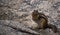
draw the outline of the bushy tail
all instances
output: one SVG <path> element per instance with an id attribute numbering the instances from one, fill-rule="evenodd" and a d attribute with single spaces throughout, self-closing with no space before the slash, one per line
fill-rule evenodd
<path id="1" fill-rule="evenodd" d="M 52 31 L 56 33 L 57 31 L 57 27 L 55 26 L 56 25 L 48 24 L 48 28 L 52 29 Z"/>

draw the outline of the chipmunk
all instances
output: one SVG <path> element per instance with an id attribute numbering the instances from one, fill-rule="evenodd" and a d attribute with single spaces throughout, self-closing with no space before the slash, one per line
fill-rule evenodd
<path id="1" fill-rule="evenodd" d="M 38 25 L 38 26 L 34 28 L 36 29 L 48 29 L 46 28 L 52 29 L 52 31 L 56 33 L 57 31 L 57 27 L 55 25 L 49 24 L 48 25 L 48 20 L 47 16 L 43 14 L 38 12 L 38 10 L 34 10 L 32 13 L 32 20 L 36 22 Z"/>

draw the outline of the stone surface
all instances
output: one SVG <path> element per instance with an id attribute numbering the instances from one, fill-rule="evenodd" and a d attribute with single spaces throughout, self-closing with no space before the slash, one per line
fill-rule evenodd
<path id="1" fill-rule="evenodd" d="M 60 29 L 60 0 L 0 0 L 0 32 L 1 32 L 1 35 L 33 35 L 33 34 L 29 34 L 31 31 L 29 33 L 25 33 L 25 32 L 17 31 L 14 29 L 13 28 L 19 29 L 20 30 L 21 28 L 20 27 L 21 27 L 21 23 L 23 26 L 26 26 L 26 27 L 22 27 L 27 29 L 28 28 L 30 31 L 31 29 L 29 29 L 29 28 L 31 28 L 37 24 L 31 19 L 32 17 L 31 17 L 31 14 L 33 12 L 33 10 L 36 10 L 37 9 L 39 11 L 39 13 L 41 12 L 42 13 L 44 13 L 48 17 L 48 23 L 53 24 L 53 25 L 56 25 L 58 29 Z M 53 33 L 52 30 L 49 29 L 44 30 L 43 31 L 41 30 L 40 35 L 60 35 L 60 34 L 59 34 L 60 32 L 57 33 Z M 32 33 L 34 33 L 35 32 L 37 34 L 38 32 L 36 32 L 32 30 Z M 6 27 L 5 25 L 7 25 Z M 11 26 L 13 27 L 11 28 Z M 25 30 L 25 29 L 22 29 Z M 4 20 L 2 21 L 2 20 Z M 26 27 L 28 27 L 26 28 Z M 11 22 L 11 23 L 10 23 Z"/>

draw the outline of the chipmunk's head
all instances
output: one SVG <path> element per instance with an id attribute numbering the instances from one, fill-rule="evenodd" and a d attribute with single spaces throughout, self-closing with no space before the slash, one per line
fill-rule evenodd
<path id="1" fill-rule="evenodd" d="M 46 17 L 43 13 L 39 13 L 38 10 L 34 10 L 32 13 L 32 19 L 37 19 L 42 18 L 46 18 Z"/>
<path id="2" fill-rule="evenodd" d="M 32 19 L 38 19 L 39 16 L 38 11 L 39 10 L 34 10 L 32 13 Z"/>

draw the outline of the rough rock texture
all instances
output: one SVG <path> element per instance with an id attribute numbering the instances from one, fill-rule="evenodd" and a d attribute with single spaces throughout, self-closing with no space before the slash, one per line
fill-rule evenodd
<path id="1" fill-rule="evenodd" d="M 1 20 L 0 23 L 0 34 L 2 35 L 6 35 L 10 34 L 8 35 L 20 35 L 21 34 L 21 35 L 25 33 L 26 35 L 30 34 L 28 35 L 38 35 L 39 33 L 30 29 L 26 26 L 23 24 L 13 21 L 5 20 Z M 15 32 L 15 33 L 14 34 L 14 32 Z M 7 33 L 8 33 L 8 34 L 7 34 Z M 19 34 L 19 33 L 20 33 L 20 34 Z"/>
<path id="2" fill-rule="evenodd" d="M 38 25 L 30 18 L 32 18 L 31 15 L 32 12 L 34 12 L 32 11 L 36 9 L 40 12 L 45 14 L 48 18 L 48 23 L 52 24 L 57 26 L 58 30 L 60 30 L 60 0 L 0 0 L 0 34 L 3 35 L 39 35 L 38 30 L 37 32 L 33 30 L 29 29 L 32 28 L 34 27 L 32 26 Z M 48 29 L 44 30 L 42 30 L 40 31 L 40 35 L 60 35 L 60 32 L 56 33 L 53 33 L 52 30 Z M 21 24 L 22 24 L 22 25 L 21 26 Z M 26 26 L 26 27 L 25 28 L 25 26 Z M 28 32 L 28 30 L 29 30 L 29 31 Z"/>

